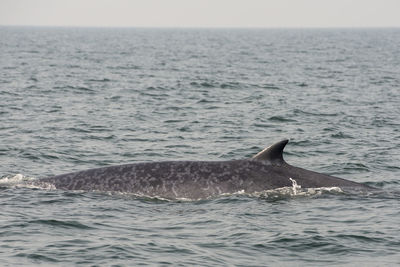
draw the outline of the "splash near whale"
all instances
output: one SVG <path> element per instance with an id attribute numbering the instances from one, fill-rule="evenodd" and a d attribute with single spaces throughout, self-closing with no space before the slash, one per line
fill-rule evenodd
<path id="1" fill-rule="evenodd" d="M 366 185 L 340 178 L 311 171 L 290 165 L 283 158 L 283 151 L 289 140 L 282 140 L 261 151 L 252 158 L 246 159 L 223 161 L 174 161 L 139 163 L 121 165 L 92 169 L 54 176 L 33 181 L 38 186 L 42 185 L 60 190 L 74 190 L 127 193 L 149 197 L 158 197 L 168 199 L 204 199 L 220 195 L 241 192 L 249 194 L 280 188 L 293 186 L 293 181 L 303 188 L 338 187 L 342 189 L 356 189 L 367 190 L 372 188 Z"/>

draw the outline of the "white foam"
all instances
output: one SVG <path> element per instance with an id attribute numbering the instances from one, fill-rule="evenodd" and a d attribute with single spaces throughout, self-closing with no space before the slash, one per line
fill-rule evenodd
<path id="1" fill-rule="evenodd" d="M 24 176 L 23 174 L 19 174 L 19 173 L 13 176 L 11 175 L 0 178 L 0 185 L 8 186 L 9 185 L 17 185 L 22 183 L 26 181 L 34 180 L 35 178 Z"/>
<path id="2" fill-rule="evenodd" d="M 289 178 L 292 183 L 292 188 L 294 196 L 295 195 L 297 195 L 297 191 L 301 189 L 301 186 L 297 184 L 296 180 L 293 179 L 289 177 Z"/>
<path id="3" fill-rule="evenodd" d="M 54 185 L 48 183 L 40 182 L 33 183 L 31 182 L 37 180 L 36 178 L 23 175 L 24 174 L 17 173 L 19 174 L 5 176 L 0 178 L 0 186 L 3 186 L 13 188 L 34 188 L 39 189 L 52 190 L 56 189 Z"/>
<path id="4" fill-rule="evenodd" d="M 286 199 L 300 197 L 305 197 L 316 196 L 321 195 L 325 193 L 343 193 L 342 189 L 338 187 L 330 187 L 308 188 L 302 188 L 301 185 L 297 184 L 297 181 L 291 178 L 289 178 L 292 183 L 292 187 L 285 187 L 268 190 L 260 191 L 262 192 L 257 192 L 250 194 L 252 196 L 271 200 Z"/>
<path id="5" fill-rule="evenodd" d="M 24 183 L 16 186 L 18 187 L 29 188 L 36 189 L 51 190 L 55 190 L 57 189 L 54 184 L 47 183 L 43 182 L 37 183 L 31 183 L 27 182 L 29 183 Z"/>
<path id="6" fill-rule="evenodd" d="M 267 190 L 260 192 L 254 193 L 251 195 L 260 198 L 273 200 L 282 199 L 296 198 L 301 197 L 307 197 L 318 196 L 327 193 L 343 193 L 342 189 L 338 187 L 331 187 L 309 188 L 302 188 L 294 182 L 292 187 L 284 187 L 271 190 Z"/>

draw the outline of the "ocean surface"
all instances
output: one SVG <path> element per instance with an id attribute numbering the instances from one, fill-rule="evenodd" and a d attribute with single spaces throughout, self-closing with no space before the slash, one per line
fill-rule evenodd
<path id="1" fill-rule="evenodd" d="M 0 27 L 0 266 L 336 266 L 395 266 L 400 264 L 400 29 L 163 29 Z M 69 172 L 126 163 L 175 160 L 223 160 L 248 158 L 275 142 L 289 137 L 284 157 L 292 165 L 340 177 L 379 188 L 379 193 L 350 194 L 335 190 L 317 190 L 311 194 L 278 191 L 271 197 L 259 197 L 243 194 L 228 195 L 200 201 L 176 201 L 97 192 L 70 192 L 25 186 L 26 181 Z"/>

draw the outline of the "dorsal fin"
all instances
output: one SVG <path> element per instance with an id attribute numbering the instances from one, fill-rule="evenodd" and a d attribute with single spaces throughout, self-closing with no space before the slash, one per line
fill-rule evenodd
<path id="1" fill-rule="evenodd" d="M 289 140 L 285 139 L 270 146 L 266 148 L 254 156 L 253 159 L 260 160 L 264 160 L 269 161 L 273 163 L 277 163 L 279 164 L 284 163 L 283 154 L 283 150 Z"/>

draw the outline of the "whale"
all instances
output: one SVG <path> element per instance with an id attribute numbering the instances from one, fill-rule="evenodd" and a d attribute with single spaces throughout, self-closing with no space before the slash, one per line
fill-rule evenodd
<path id="1" fill-rule="evenodd" d="M 156 197 L 167 199 L 205 199 L 238 192 L 250 194 L 285 187 L 292 187 L 294 182 L 303 188 L 338 187 L 343 190 L 348 189 L 368 190 L 373 188 L 367 185 L 293 166 L 287 163 L 283 157 L 283 151 L 288 142 L 287 138 L 266 148 L 251 158 L 221 161 L 167 161 L 136 163 L 104 167 L 68 173 L 35 180 L 35 185 L 49 186 L 58 190 L 68 190 L 127 193 L 139 196 Z"/>

